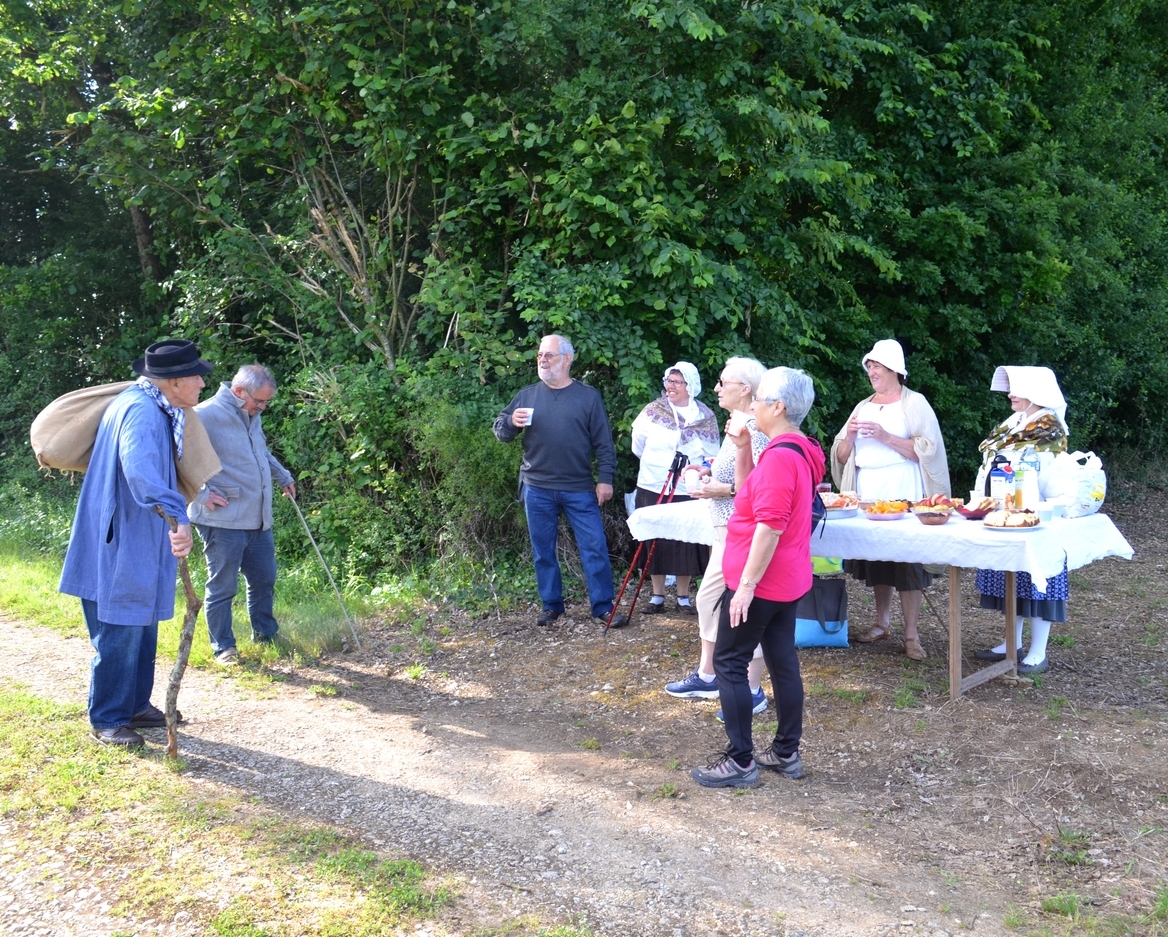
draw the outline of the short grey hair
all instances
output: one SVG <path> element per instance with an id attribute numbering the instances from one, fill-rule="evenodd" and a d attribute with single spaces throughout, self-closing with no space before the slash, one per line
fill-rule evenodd
<path id="1" fill-rule="evenodd" d="M 242 366 L 236 373 L 231 381 L 231 388 L 240 387 L 251 395 L 266 387 L 270 387 L 274 394 L 277 389 L 277 384 L 270 370 L 262 365 L 255 363 Z"/>
<path id="2" fill-rule="evenodd" d="M 570 340 L 561 335 L 556 334 L 552 334 L 545 337 L 548 338 L 557 338 L 559 345 L 559 353 L 562 354 L 574 356 L 575 349 Z"/>
<path id="3" fill-rule="evenodd" d="M 785 404 L 787 419 L 793 426 L 800 426 L 814 402 L 815 394 L 812 378 L 805 371 L 786 367 L 777 367 L 766 371 L 760 384 L 757 396 L 769 405 L 780 401 Z"/>
<path id="4" fill-rule="evenodd" d="M 757 395 L 760 383 L 766 371 L 765 366 L 756 359 L 743 357 L 731 357 L 726 362 L 723 368 L 723 372 L 727 372 L 740 378 L 742 382 L 748 385 L 752 395 Z"/>

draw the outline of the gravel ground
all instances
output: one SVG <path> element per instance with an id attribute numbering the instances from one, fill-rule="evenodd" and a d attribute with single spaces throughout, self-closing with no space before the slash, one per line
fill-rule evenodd
<path id="1" fill-rule="evenodd" d="M 946 933 L 955 924 L 920 906 L 889 879 L 878 853 L 840 836 L 807 802 L 816 782 L 797 783 L 773 778 L 751 795 L 704 791 L 677 775 L 681 798 L 653 798 L 667 776 L 660 765 L 581 751 L 549 751 L 536 726 L 507 724 L 468 686 L 463 696 L 404 687 L 417 711 L 396 712 L 338 697 L 320 698 L 303 685 L 281 685 L 269 699 L 236 687 L 230 676 L 193 671 L 184 680 L 181 704 L 189 722 L 180 736 L 191 779 L 259 797 L 290 816 L 307 816 L 358 833 L 379 850 L 415 857 L 460 880 L 460 900 L 440 924 L 452 933 L 499 925 L 526 913 L 560 923 L 583 915 L 599 935 L 814 934 Z M 0 928 L 12 935 L 204 934 L 206 929 L 192 921 L 128 921 L 112 915 L 96 889 L 45 882 L 68 856 L 48 856 L 18 877 L 4 869 L 4 856 L 12 857 L 6 821 L 0 828 Z M 74 702 L 84 697 L 88 644 L 6 620 L 0 680 L 52 699 Z M 149 731 L 151 743 L 165 744 L 164 730 Z"/>
<path id="2" fill-rule="evenodd" d="M 802 783 L 769 776 L 752 792 L 709 791 L 692 784 L 685 770 L 725 744 L 713 714 L 718 704 L 674 701 L 659 689 L 697 659 L 693 621 L 660 616 L 603 637 L 585 616 L 536 629 L 530 615 L 456 621 L 416 680 L 407 676 L 409 623 L 370 623 L 363 654 L 337 654 L 304 668 L 281 664 L 281 681 L 261 688 L 231 672 L 188 671 L 179 703 L 189 722 L 180 735 L 191 783 L 253 796 L 285 816 L 334 824 L 387 855 L 414 857 L 452 880 L 459 898 L 417 933 L 471 935 L 533 914 L 545 925 L 585 919 L 599 937 L 734 935 L 1004 934 L 1007 909 L 1020 910 L 1035 927 L 1043 897 L 1067 890 L 1091 896 L 1096 907 L 1136 914 L 1168 879 L 1163 828 L 1168 827 L 1168 690 L 1161 641 L 1168 633 L 1165 547 L 1157 538 L 1164 517 L 1122 527 L 1140 552 L 1132 565 L 1111 559 L 1076 574 L 1074 642 L 1052 647 L 1052 670 L 1038 687 L 993 681 L 952 705 L 944 695 L 944 635 L 934 622 L 923 634 L 932 655 L 924 666 L 907 662 L 897 641 L 802 655 L 808 695 L 804 757 L 811 774 Z M 0 931 L 15 935 L 206 934 L 196 920 L 128 921 L 115 916 L 89 883 L 52 876 L 69 858 L 50 854 L 19 876 L 13 872 L 10 819 L 0 817 Z M 42 697 L 77 703 L 85 698 L 88 642 L 21 623 L 0 621 L 7 652 L 0 659 L 0 684 L 23 685 Z M 1000 618 L 975 612 L 971 581 L 963 588 L 969 649 L 998 640 Z M 1074 866 L 1058 861 L 1058 831 L 1073 827 L 1090 835 L 1090 859 Z M 871 599 L 853 588 L 852 632 L 870 625 Z M 948 602 L 943 582 L 930 590 L 938 609 Z M 765 713 L 756 724 L 759 741 L 775 726 Z"/>

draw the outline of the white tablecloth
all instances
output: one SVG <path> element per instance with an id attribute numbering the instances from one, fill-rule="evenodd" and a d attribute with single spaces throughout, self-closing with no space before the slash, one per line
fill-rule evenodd
<path id="1" fill-rule="evenodd" d="M 939 564 L 1030 573 L 1039 592 L 1045 590 L 1047 578 L 1062 572 L 1064 558 L 1068 569 L 1078 569 L 1108 555 L 1131 559 L 1134 551 L 1108 516 L 1098 513 L 1084 518 L 1051 520 L 1029 530 L 999 530 L 956 516 L 942 526 L 926 526 L 910 515 L 898 521 L 873 522 L 861 514 L 849 519 L 831 518 L 812 534 L 812 553 L 817 556 L 872 560 Z M 633 536 L 639 540 L 660 538 L 710 544 L 714 540 L 708 505 L 698 500 L 677 504 L 655 505 L 636 510 L 627 521 Z"/>

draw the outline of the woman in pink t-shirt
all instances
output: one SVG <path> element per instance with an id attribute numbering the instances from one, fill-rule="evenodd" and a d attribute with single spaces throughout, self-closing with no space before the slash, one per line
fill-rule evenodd
<path id="1" fill-rule="evenodd" d="M 794 642 L 796 605 L 812 585 L 810 548 L 812 495 L 824 475 L 825 457 L 820 445 L 798 429 L 815 399 L 812 378 L 803 371 L 782 367 L 766 371 L 752 408 L 759 430 L 772 440 L 738 492 L 728 526 L 722 569 L 726 585 L 714 654 L 714 665 L 729 743 L 725 752 L 704 767 L 695 767 L 690 774 L 701 785 L 711 787 L 747 787 L 757 783 L 759 765 L 795 779 L 804 776 L 798 748 L 802 732 L 803 687 Z M 751 732 L 752 702 L 746 671 L 756 645 L 761 644 L 771 678 L 778 723 L 775 739 L 766 751 L 754 755 Z M 749 446 L 738 450 L 739 459 L 751 459 Z"/>

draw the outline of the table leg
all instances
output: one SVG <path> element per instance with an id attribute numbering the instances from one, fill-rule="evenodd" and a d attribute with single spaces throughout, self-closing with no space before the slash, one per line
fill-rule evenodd
<path id="1" fill-rule="evenodd" d="M 1010 572 L 1005 573 L 1005 588 L 1008 599 L 1005 608 L 1007 658 L 975 671 L 963 678 L 960 639 L 960 612 L 957 603 L 959 596 L 959 577 L 954 567 L 950 567 L 950 667 L 951 699 L 956 700 L 960 694 L 999 676 L 1008 675 L 1016 676 L 1017 650 L 1014 646 L 1016 621 L 1016 608 L 1013 599 L 1017 574 Z"/>
<path id="2" fill-rule="evenodd" d="M 960 593 L 961 568 L 950 565 L 949 570 L 949 679 L 951 700 L 957 700 L 962 692 L 962 651 Z"/>
<path id="3" fill-rule="evenodd" d="M 1018 649 L 1015 645 L 1017 630 L 1016 572 L 1008 570 L 1005 574 L 1004 598 L 1005 608 L 1005 642 L 1007 653 L 1006 661 L 1010 664 L 1009 675 L 1017 677 Z"/>

